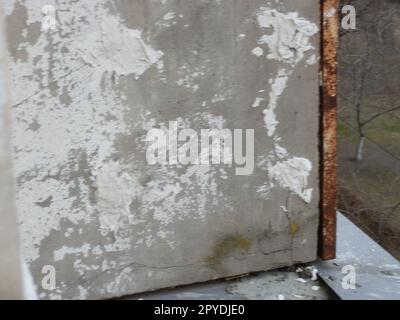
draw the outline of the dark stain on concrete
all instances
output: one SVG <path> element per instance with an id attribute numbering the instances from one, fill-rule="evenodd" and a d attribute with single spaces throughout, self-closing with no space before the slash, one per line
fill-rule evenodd
<path id="1" fill-rule="evenodd" d="M 50 206 L 52 203 L 53 196 L 50 195 L 49 197 L 42 201 L 35 202 L 36 205 L 40 207 L 45 208 L 50 207 Z"/>
<path id="2" fill-rule="evenodd" d="M 250 249 L 251 245 L 251 241 L 238 234 L 234 234 L 236 235 L 231 235 L 227 236 L 220 241 L 216 243 L 214 247 L 214 251 L 213 255 L 206 257 L 205 260 L 209 265 L 215 265 L 221 263 L 224 257 L 228 256 L 230 253 L 235 252 L 242 251 L 246 252 Z"/>

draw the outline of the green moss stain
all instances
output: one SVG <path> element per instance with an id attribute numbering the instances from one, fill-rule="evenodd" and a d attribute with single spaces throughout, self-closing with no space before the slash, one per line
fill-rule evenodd
<path id="1" fill-rule="evenodd" d="M 247 252 L 251 246 L 251 241 L 247 239 L 240 235 L 232 235 L 226 237 L 217 243 L 214 248 L 214 254 L 205 258 L 205 263 L 212 265 L 218 264 L 222 261 L 224 257 L 228 256 L 231 253 L 237 251 L 243 251 Z"/>
<path id="2" fill-rule="evenodd" d="M 299 230 L 300 227 L 299 226 L 297 223 L 291 223 L 290 226 L 290 234 L 293 236 L 297 234 Z"/>

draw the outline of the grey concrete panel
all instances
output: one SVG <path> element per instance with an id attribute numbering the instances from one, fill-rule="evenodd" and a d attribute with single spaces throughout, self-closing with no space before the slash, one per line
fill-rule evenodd
<path id="1" fill-rule="evenodd" d="M 23 249 L 43 299 L 76 298 L 104 298 L 208 280 L 311 261 L 316 258 L 319 192 L 318 179 L 318 117 L 319 4 L 319 0 L 265 2 L 260 0 L 248 1 L 215 0 L 53 1 L 2 1 L 7 15 L 12 82 L 14 163 L 17 182 L 17 199 L 23 238 Z M 146 137 L 152 128 L 167 129 L 173 122 L 181 129 L 193 129 L 197 135 L 205 129 L 254 130 L 254 168 L 245 175 L 238 175 L 239 164 L 181 164 L 151 165 L 146 157 L 149 147 Z M 48 290 L 41 288 L 42 267 L 54 266 L 56 273 L 56 289 Z"/>

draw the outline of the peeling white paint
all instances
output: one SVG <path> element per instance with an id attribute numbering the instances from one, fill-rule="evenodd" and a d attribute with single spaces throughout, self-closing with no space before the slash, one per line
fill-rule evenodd
<path id="1" fill-rule="evenodd" d="M 92 247 L 90 243 L 85 243 L 80 247 L 70 247 L 64 246 L 59 249 L 58 249 L 53 252 L 55 262 L 63 260 L 67 255 L 74 255 L 75 258 L 76 254 L 81 254 L 86 257 L 87 257 Z"/>
<path id="2" fill-rule="evenodd" d="M 262 56 L 263 54 L 264 53 L 262 48 L 258 47 L 257 47 L 252 50 L 252 54 L 258 57 Z"/>
<path id="3" fill-rule="evenodd" d="M 289 212 L 286 206 L 282 206 L 279 208 L 281 208 L 283 212 L 288 213 Z"/>
<path id="4" fill-rule="evenodd" d="M 276 78 L 270 80 L 271 90 L 269 96 L 269 102 L 267 107 L 264 111 L 264 119 L 265 125 L 268 135 L 268 136 L 272 137 L 276 130 L 276 128 L 279 123 L 275 111 L 277 107 L 279 98 L 282 94 L 286 88 L 289 78 L 289 74 L 286 69 L 280 69 Z"/>
<path id="5" fill-rule="evenodd" d="M 273 180 L 278 182 L 280 186 L 289 190 L 296 194 L 307 203 L 311 202 L 312 193 L 312 189 L 308 188 L 308 178 L 312 167 L 311 163 L 308 159 L 296 157 L 294 157 L 287 160 L 283 161 L 271 166 L 268 171 L 269 177 Z"/>
<path id="6" fill-rule="evenodd" d="M 263 100 L 264 102 L 264 99 L 259 97 L 257 97 L 252 105 L 252 108 L 256 108 L 260 106 L 262 102 Z"/>
<path id="7" fill-rule="evenodd" d="M 272 34 L 264 35 L 258 40 L 259 44 L 266 44 L 269 51 L 266 58 L 288 64 L 288 67 L 281 67 L 278 71 L 278 75 L 270 80 L 271 88 L 270 99 L 268 107 L 264 112 L 264 119 L 267 131 L 269 136 L 273 136 L 279 122 L 276 118 L 275 110 L 277 106 L 278 100 L 286 88 L 289 79 L 295 67 L 304 58 L 305 53 L 315 48 L 310 43 L 310 38 L 318 32 L 318 28 L 315 24 L 304 19 L 298 16 L 296 12 L 283 13 L 267 7 L 261 7 L 257 14 L 257 20 L 261 29 L 268 29 L 272 28 Z"/>
<path id="8" fill-rule="evenodd" d="M 127 90 L 129 83 L 136 83 L 134 89 L 152 88 L 157 79 L 167 86 L 180 86 L 179 91 L 195 92 L 194 97 L 203 94 L 202 86 L 210 77 L 210 60 L 204 64 L 193 64 L 190 59 L 205 58 L 202 50 L 187 49 L 190 56 L 186 63 L 168 64 L 167 48 L 163 53 L 157 46 L 157 38 L 164 27 L 182 22 L 183 15 L 168 11 L 153 27 L 157 32 L 129 28 L 125 19 L 114 12 L 115 8 L 106 0 L 92 1 L 82 4 L 61 2 L 57 4 L 60 29 L 56 32 L 39 33 L 36 38 L 30 35 L 43 18 L 40 5 L 50 4 L 47 0 L 25 0 L 7 10 L 9 14 L 26 6 L 28 28 L 23 28 L 18 50 L 27 56 L 20 58 L 11 58 L 11 73 L 13 77 L 13 121 L 17 124 L 14 128 L 15 169 L 19 182 L 17 200 L 21 217 L 24 253 L 30 262 L 41 262 L 38 255 L 50 240 L 65 241 L 68 245 L 59 245 L 50 253 L 54 263 L 62 263 L 63 259 L 74 258 L 73 270 L 82 278 L 110 270 L 118 274 L 115 280 L 99 292 L 105 295 L 122 292 L 125 286 L 136 282 L 132 276 L 136 271 L 132 266 L 120 270 L 121 263 L 138 261 L 125 261 L 131 252 L 146 252 L 162 248 L 179 248 L 180 244 L 176 242 L 177 225 L 182 221 L 203 222 L 214 215 L 218 217 L 223 210 L 234 215 L 235 200 L 226 195 L 221 187 L 220 179 L 228 180 L 230 168 L 207 166 L 177 166 L 176 170 L 163 166 L 149 169 L 135 158 L 146 145 L 139 134 L 153 127 L 165 127 L 156 112 L 143 111 L 142 104 L 159 103 L 155 96 L 138 94 Z M 297 61 L 298 55 L 291 57 L 284 53 L 278 63 L 277 73 L 270 78 L 271 92 L 267 88 L 258 91 L 256 97 L 248 97 L 247 104 L 254 98 L 253 108 L 266 105 L 265 113 L 267 133 L 274 141 L 272 154 L 267 156 L 271 181 L 285 189 L 296 190 L 307 200 L 307 167 L 301 176 L 296 176 L 294 170 L 285 168 L 286 161 L 304 158 L 293 158 L 286 149 L 278 145 L 276 130 L 279 122 L 276 114 L 280 97 L 288 86 L 294 67 L 288 60 Z M 217 114 L 236 97 L 236 88 L 230 79 L 221 79 L 210 96 L 200 97 L 199 104 L 203 111 L 175 118 L 181 127 L 223 128 L 230 119 Z M 267 59 L 273 59 L 280 49 L 272 49 L 262 39 L 252 53 L 262 58 L 268 50 Z M 255 186 L 262 199 L 268 199 L 275 185 Z M 77 285 L 76 295 L 82 299 L 94 294 L 86 285 Z M 61 298 L 69 284 L 61 282 L 60 287 L 46 297 Z M 250 37 L 239 44 L 247 45 L 245 52 L 249 57 L 252 46 Z M 120 156 L 120 140 L 127 144 L 128 155 Z M 138 112 L 134 122 L 126 115 L 128 111 Z M 93 235 L 97 237 L 94 243 L 82 242 Z M 303 56 L 310 51 L 304 42 Z M 149 102 L 139 101 L 143 97 L 155 99 Z M 284 23 L 281 16 L 272 23 Z M 282 33 L 279 28 L 273 28 L 279 37 Z M 243 39 L 247 36 L 242 33 L 236 39 Z M 177 76 L 168 82 L 175 71 Z M 271 38 L 272 47 L 277 38 Z M 167 103 L 176 103 L 169 97 Z M 298 21 L 296 28 L 303 29 Z M 152 277 L 160 276 L 155 271 Z"/>
<path id="9" fill-rule="evenodd" d="M 97 205 L 99 212 L 99 219 L 101 228 L 108 230 L 115 231 L 127 225 L 132 225 L 136 223 L 135 218 L 132 214 L 130 208 L 131 201 L 136 197 L 140 190 L 136 190 L 139 188 L 140 184 L 135 178 L 122 171 L 119 164 L 115 161 L 106 163 L 94 173 L 97 189 Z"/>
<path id="10" fill-rule="evenodd" d="M 275 142 L 274 145 L 274 151 L 278 160 L 281 160 L 289 157 L 289 154 L 287 150 L 281 146 L 280 146 L 278 142 Z"/>
<path id="11" fill-rule="evenodd" d="M 319 60 L 315 54 L 313 54 L 307 59 L 306 64 L 310 66 L 311 65 L 312 65 L 316 64 Z"/>
<path id="12" fill-rule="evenodd" d="M 175 171 L 163 166 L 158 169 L 158 179 L 149 181 L 147 185 L 143 190 L 143 194 L 141 200 L 143 204 L 142 209 L 144 212 L 151 211 L 154 218 L 160 222 L 163 226 L 168 227 L 175 219 L 179 215 L 182 219 L 190 213 L 192 218 L 204 218 L 207 213 L 207 204 L 210 200 L 215 201 L 219 198 L 224 198 L 224 196 L 218 188 L 217 177 L 226 174 L 222 168 L 218 169 L 210 165 L 190 165 L 180 174 Z M 189 128 L 193 127 L 193 123 L 204 123 L 204 126 L 213 129 L 223 129 L 226 120 L 221 116 L 216 116 L 206 112 L 194 114 L 191 118 L 177 118 L 178 128 Z M 159 122 L 158 127 L 167 129 L 167 125 Z M 162 203 L 161 207 L 158 203 Z M 191 183 L 196 180 L 196 183 Z"/>
<path id="13" fill-rule="evenodd" d="M 273 30 L 272 34 L 268 35 L 264 35 L 258 40 L 259 44 L 266 44 L 269 50 L 268 59 L 276 60 L 290 64 L 295 65 L 303 59 L 306 52 L 314 48 L 310 43 L 310 38 L 318 32 L 318 27 L 313 23 L 303 18 L 299 17 L 297 12 L 291 12 L 285 13 L 266 7 L 261 7 L 257 15 L 257 20 L 260 27 L 266 29 L 272 28 Z"/>
<path id="14" fill-rule="evenodd" d="M 179 66 L 178 73 L 180 78 L 176 82 L 178 86 L 184 87 L 191 90 L 191 91 L 195 92 L 200 88 L 199 85 L 199 81 L 201 81 L 203 77 L 204 78 L 207 73 L 207 70 L 205 66 L 197 66 L 190 68 L 187 64 L 183 64 L 180 68 Z"/>
<path id="15" fill-rule="evenodd" d="M 119 17 L 110 13 L 105 1 L 89 2 L 84 6 L 77 3 L 72 5 L 66 4 L 68 9 L 58 16 L 60 28 L 59 32 L 47 33 L 39 33 L 37 38 L 33 43 L 21 42 L 26 48 L 26 60 L 16 60 L 10 56 L 13 91 L 12 102 L 16 106 L 12 114 L 15 125 L 13 129 L 13 141 L 16 151 L 14 155 L 14 167 L 16 175 L 21 179 L 16 195 L 23 237 L 24 254 L 29 262 L 39 259 L 40 243 L 53 232 L 59 230 L 62 222 L 84 225 L 95 219 L 98 209 L 89 202 L 90 185 L 108 158 L 115 150 L 114 141 L 117 136 L 128 132 L 124 120 L 124 93 L 115 90 L 115 82 L 121 76 L 140 77 L 153 65 L 162 70 L 162 52 L 151 47 L 143 38 L 141 31 L 127 28 Z M 28 24 L 40 23 L 43 17 L 37 2 L 26 0 L 24 6 L 38 10 L 28 10 Z M 93 172 L 92 181 L 88 181 L 81 177 L 71 179 L 75 172 L 84 169 L 78 167 L 77 158 L 82 157 L 83 165 Z M 111 224 L 111 218 L 106 216 L 101 219 L 104 225 Z M 46 206 L 39 206 L 47 199 L 51 199 Z M 105 207 L 107 198 L 103 198 L 101 206 Z M 125 208 L 120 201 L 119 207 L 122 213 Z M 68 231 L 64 236 L 68 238 L 72 232 Z M 86 83 L 84 87 L 75 84 Z M 56 8 L 63 10 L 61 4 Z M 124 197 L 119 193 L 119 199 Z"/>
<path id="16" fill-rule="evenodd" d="M 274 150 L 270 155 L 267 168 L 269 177 L 272 181 L 270 186 L 264 185 L 264 189 L 272 188 L 275 181 L 283 188 L 287 189 L 296 194 L 307 203 L 311 202 L 313 189 L 307 187 L 308 183 L 308 178 L 312 169 L 312 164 L 308 159 L 297 157 L 291 157 L 286 149 L 277 143 L 280 138 L 275 134 L 279 123 L 276 112 L 279 100 L 281 96 L 289 85 L 290 78 L 298 64 L 305 59 L 305 54 L 315 49 L 311 44 L 311 39 L 319 30 L 317 25 L 299 16 L 297 12 L 281 12 L 275 9 L 268 7 L 263 7 L 258 10 L 256 17 L 260 28 L 268 33 L 261 36 L 257 43 L 260 45 L 266 45 L 268 49 L 267 59 L 274 60 L 285 64 L 279 67 L 276 75 L 269 80 L 271 86 L 268 105 L 264 111 L 264 120 L 265 126 L 268 136 L 275 139 Z M 306 65 L 314 65 L 317 61 L 316 55 L 313 54 L 306 59 Z"/>
<path id="17" fill-rule="evenodd" d="M 171 20 L 175 18 L 175 13 L 170 11 L 171 12 L 167 12 L 163 17 L 163 20 Z"/>
<path id="18" fill-rule="evenodd" d="M 176 17 L 177 17 L 176 13 L 171 11 L 169 11 L 162 16 L 162 20 L 157 21 L 155 24 L 160 30 L 166 28 L 168 28 L 178 23 L 178 21 L 176 21 Z M 182 19 L 184 15 L 180 14 L 179 13 L 178 17 Z"/>
<path id="19" fill-rule="evenodd" d="M 115 72 L 119 75 L 126 75 L 133 74 L 137 80 L 151 66 L 160 60 L 163 55 L 161 51 L 154 49 L 143 41 L 141 31 L 127 28 L 116 18 L 111 16 L 103 20 L 98 31 L 91 33 L 85 33 L 84 37 L 76 42 L 77 47 L 73 48 L 81 53 L 83 59 L 92 66 L 104 71 Z"/>

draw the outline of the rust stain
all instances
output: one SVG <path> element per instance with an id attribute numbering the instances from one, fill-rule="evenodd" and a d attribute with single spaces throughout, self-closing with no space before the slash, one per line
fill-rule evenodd
<path id="1" fill-rule="evenodd" d="M 321 209 L 320 228 L 319 255 L 321 259 L 326 260 L 334 259 L 336 255 L 336 238 L 337 180 L 336 176 L 337 168 L 337 93 L 337 56 L 339 25 L 339 15 L 338 0 L 321 0 L 321 13 L 322 17 L 321 22 L 322 26 L 321 33 L 322 42 L 321 55 L 321 73 L 322 77 L 321 96 L 321 184 Z"/>

